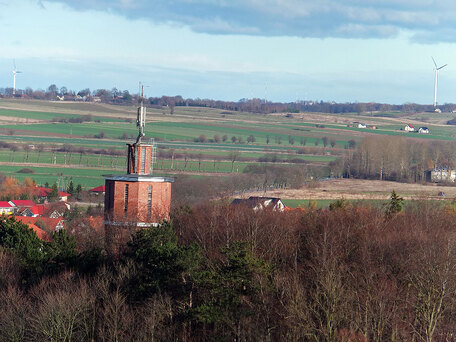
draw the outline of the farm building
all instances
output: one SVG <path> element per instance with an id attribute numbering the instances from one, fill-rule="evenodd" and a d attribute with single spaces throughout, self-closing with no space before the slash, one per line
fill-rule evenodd
<path id="1" fill-rule="evenodd" d="M 440 182 L 455 182 L 456 178 L 456 170 L 447 168 L 434 168 L 434 169 L 427 171 L 427 177 L 428 181 L 439 183 Z"/>
<path id="2" fill-rule="evenodd" d="M 234 199 L 231 205 L 243 205 L 247 206 L 251 208 L 255 211 L 267 208 L 271 208 L 273 210 L 284 211 L 285 207 L 283 203 L 280 198 L 268 197 L 254 197 L 252 196 L 247 199 Z"/>
<path id="3" fill-rule="evenodd" d="M 415 130 L 414 126 L 410 124 L 407 124 L 404 129 L 404 131 L 409 132 L 414 132 Z"/>
<path id="4" fill-rule="evenodd" d="M 428 134 L 430 133 L 428 128 L 426 127 L 421 127 L 418 129 L 418 133 L 423 134 Z"/>

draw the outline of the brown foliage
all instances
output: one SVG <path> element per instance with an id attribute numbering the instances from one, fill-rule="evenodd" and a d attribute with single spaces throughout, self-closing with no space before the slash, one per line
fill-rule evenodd
<path id="1" fill-rule="evenodd" d="M 132 261 L 108 265 L 91 276 L 69 272 L 43 279 L 27 292 L 21 292 L 18 262 L 7 252 L 0 250 L 0 340 L 33 340 L 40 341 L 56 339 L 111 341 L 130 340 L 145 341 L 184 340 L 202 340 L 218 337 L 242 336 L 247 340 L 332 341 L 448 341 L 456 327 L 454 294 L 456 290 L 455 213 L 436 206 L 418 202 L 386 221 L 381 210 L 353 205 L 331 211 L 312 209 L 286 211 L 260 210 L 218 203 L 183 209 L 174 212 L 173 223 L 181 245 L 196 243 L 201 247 L 202 258 L 199 277 L 215 274 L 221 265 L 227 266 L 221 247 L 228 247 L 236 241 L 247 241 L 250 260 L 259 260 L 271 267 L 267 273 L 251 272 L 255 298 L 241 292 L 239 299 L 245 312 L 236 320 L 213 322 L 209 319 L 203 323 L 192 315 L 192 308 L 207 308 L 218 300 L 211 297 L 211 276 L 203 283 L 194 280 L 186 296 L 179 298 L 170 293 L 160 292 L 147 299 L 133 302 L 125 287 L 137 267 Z M 222 292 L 231 291 L 230 282 L 225 282 Z M 201 312 L 210 316 L 211 310 Z"/>

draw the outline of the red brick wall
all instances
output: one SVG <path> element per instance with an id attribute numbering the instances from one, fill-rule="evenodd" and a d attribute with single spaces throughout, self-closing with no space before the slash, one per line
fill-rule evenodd
<path id="1" fill-rule="evenodd" d="M 171 182 L 131 182 L 106 180 L 105 208 L 110 211 L 105 213 L 106 219 L 110 218 L 110 221 L 129 222 L 137 222 L 156 223 L 165 219 L 169 219 L 169 215 L 171 200 Z M 148 187 L 152 185 L 152 209 L 150 219 L 148 216 Z M 129 185 L 127 217 L 126 219 L 124 210 L 125 206 L 125 184 Z M 112 196 L 109 192 L 110 187 L 109 182 L 114 182 L 114 193 Z"/>

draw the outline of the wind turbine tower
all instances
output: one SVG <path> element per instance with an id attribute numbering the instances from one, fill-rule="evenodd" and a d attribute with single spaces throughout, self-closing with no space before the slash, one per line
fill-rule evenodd
<path id="1" fill-rule="evenodd" d="M 448 64 L 443 65 L 439 67 L 438 67 L 436 62 L 435 61 L 433 57 L 431 57 L 435 66 L 435 73 L 434 90 L 434 107 L 438 106 L 437 105 L 437 94 L 438 76 L 438 71 L 448 65 Z"/>
<path id="2" fill-rule="evenodd" d="M 17 70 L 16 67 L 15 61 L 13 61 L 14 67 L 12 72 L 13 74 L 13 86 L 12 93 L 14 97 L 16 90 L 16 74 L 21 73 L 23 72 Z"/>

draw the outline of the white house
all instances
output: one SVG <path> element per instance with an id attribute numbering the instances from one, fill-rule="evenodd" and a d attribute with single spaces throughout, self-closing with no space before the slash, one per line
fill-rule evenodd
<path id="1" fill-rule="evenodd" d="M 418 133 L 424 134 L 428 134 L 430 133 L 428 128 L 426 127 L 421 127 L 418 129 Z"/>
<path id="2" fill-rule="evenodd" d="M 284 211 L 285 207 L 283 203 L 280 198 L 268 197 L 254 197 L 252 196 L 247 199 L 234 199 L 232 203 L 234 205 L 245 205 L 251 208 L 255 211 L 262 209 L 269 208 L 275 211 L 280 211 L 280 212 Z"/>
<path id="3" fill-rule="evenodd" d="M 407 124 L 404 129 L 404 131 L 408 132 L 412 132 L 416 130 L 415 129 L 413 125 L 409 124 Z"/>
<path id="4" fill-rule="evenodd" d="M 429 171 L 429 180 L 432 182 L 437 182 L 435 183 L 444 182 L 455 182 L 456 178 L 456 170 L 445 168 L 435 168 Z"/>
<path id="5" fill-rule="evenodd" d="M 14 210 L 14 206 L 12 205 L 7 201 L 0 201 L 0 215 L 8 215 L 12 214 Z"/>

